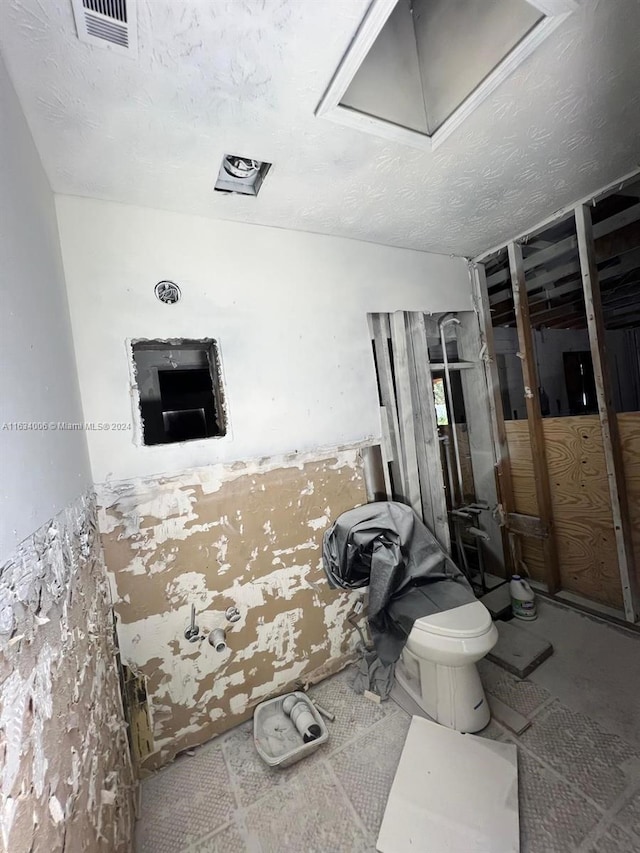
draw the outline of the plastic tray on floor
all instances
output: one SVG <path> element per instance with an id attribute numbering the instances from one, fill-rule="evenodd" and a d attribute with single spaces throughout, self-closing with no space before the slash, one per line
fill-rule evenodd
<path id="1" fill-rule="evenodd" d="M 258 755 L 271 767 L 287 767 L 316 751 L 328 739 L 329 735 L 324 721 L 312 703 L 304 693 L 296 691 L 264 702 L 257 706 L 254 713 L 254 741 Z M 287 714 L 283 711 L 283 703 L 286 698 L 292 695 L 305 703 L 321 730 L 320 736 L 314 740 L 306 743 Z"/>

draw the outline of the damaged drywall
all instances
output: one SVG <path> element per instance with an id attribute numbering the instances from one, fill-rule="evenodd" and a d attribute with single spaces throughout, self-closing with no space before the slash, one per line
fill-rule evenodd
<path id="1" fill-rule="evenodd" d="M 102 558 L 93 496 L 84 495 L 23 542 L 0 570 L 0 767 L 0 836 L 3 851 L 14 853 L 74 853 L 82 851 L 117 853 L 132 851 L 133 801 L 133 778 L 117 670 L 110 596 Z"/>
<path id="2" fill-rule="evenodd" d="M 347 620 L 358 594 L 329 589 L 322 569 L 321 546 L 323 532 L 342 511 L 366 502 L 361 456 L 357 447 L 320 458 L 291 456 L 196 469 L 172 477 L 104 484 L 98 491 L 100 525 L 106 562 L 113 587 L 119 642 L 123 662 L 137 680 L 129 692 L 136 698 L 130 714 L 139 768 L 143 775 L 172 759 L 178 751 L 202 742 L 249 717 L 257 703 L 302 681 L 313 681 L 342 666 L 358 644 L 357 632 Z M 227 628 L 227 649 L 219 654 L 207 641 L 208 633 L 219 627 Z M 193 643 L 184 638 L 194 604 L 200 639 Z M 241 618 L 233 624 L 225 620 L 226 609 L 237 606 Z"/>

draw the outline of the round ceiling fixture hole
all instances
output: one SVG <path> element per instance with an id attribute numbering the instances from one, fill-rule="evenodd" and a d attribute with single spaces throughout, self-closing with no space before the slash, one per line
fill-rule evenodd
<path id="1" fill-rule="evenodd" d="M 157 283 L 154 289 L 155 294 L 158 299 L 165 304 L 175 304 L 181 299 L 181 291 L 178 285 L 171 281 L 165 280 Z"/>

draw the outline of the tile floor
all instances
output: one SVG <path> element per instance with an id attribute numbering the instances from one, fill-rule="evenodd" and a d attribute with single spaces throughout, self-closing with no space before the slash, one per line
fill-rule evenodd
<path id="1" fill-rule="evenodd" d="M 409 716 L 391 701 L 376 705 L 352 692 L 350 668 L 311 689 L 312 696 L 336 714 L 336 723 L 328 723 L 331 739 L 314 755 L 284 771 L 271 770 L 261 762 L 253 746 L 251 721 L 241 725 L 145 780 L 142 786 L 142 814 L 137 829 L 136 853 L 341 853 L 372 853 L 410 720 Z M 572 626 L 582 638 L 570 668 L 560 640 L 555 638 L 557 660 L 552 657 L 524 682 L 486 661 L 480 664 L 485 688 L 516 710 L 534 719 L 531 727 L 518 738 L 494 720 L 482 735 L 517 744 L 519 760 L 521 852 L 531 853 L 640 853 L 640 744 L 619 734 L 627 729 L 624 709 L 607 694 L 617 683 L 610 666 L 600 703 L 591 671 L 598 662 L 583 650 L 603 643 L 624 644 L 633 668 L 640 664 L 640 636 L 634 636 L 544 602 L 537 631 L 562 623 L 568 631 Z M 640 708 L 640 682 L 626 666 L 618 670 L 619 695 L 634 702 L 627 710 L 631 718 Z M 563 687 L 551 693 L 545 682 Z M 598 714 L 584 714 L 585 705 Z M 577 689 L 565 686 L 573 678 Z"/>

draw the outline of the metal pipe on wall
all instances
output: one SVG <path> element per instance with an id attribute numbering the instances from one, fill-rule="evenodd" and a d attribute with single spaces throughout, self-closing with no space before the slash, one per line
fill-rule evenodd
<path id="1" fill-rule="evenodd" d="M 463 503 L 464 497 L 463 484 L 459 446 L 455 422 L 454 407 L 449 364 L 444 330 L 445 326 L 452 324 L 459 325 L 460 321 L 455 315 L 449 314 L 445 314 L 438 321 L 442 351 L 444 370 L 448 396 L 450 404 L 451 422 L 451 427 L 458 485 L 459 501 Z M 452 494 L 452 508 L 455 504 L 454 496 Z"/>

